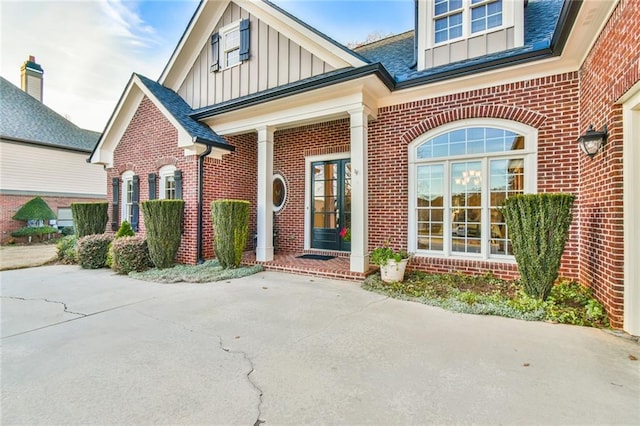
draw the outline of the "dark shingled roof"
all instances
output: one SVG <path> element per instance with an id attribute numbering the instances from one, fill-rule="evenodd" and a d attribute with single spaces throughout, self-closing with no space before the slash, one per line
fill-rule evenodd
<path id="1" fill-rule="evenodd" d="M 41 145 L 46 145 L 90 153 L 100 136 L 100 133 L 80 128 L 2 77 L 0 77 L 0 137 L 6 139 L 13 139 Z"/>
<path id="2" fill-rule="evenodd" d="M 217 134 L 206 125 L 191 118 L 190 115 L 193 111 L 189 105 L 176 93 L 158 83 L 139 74 L 135 74 L 149 90 L 173 116 L 188 133 L 197 140 L 198 143 L 213 145 L 231 150 L 234 148 L 226 142 L 222 137 Z"/>
<path id="3" fill-rule="evenodd" d="M 524 12 L 525 16 L 525 33 L 524 46 L 479 57 L 440 66 L 417 72 L 414 66 L 413 39 L 414 31 L 410 31 L 354 48 L 354 51 L 373 62 L 381 62 L 398 83 L 413 79 L 447 72 L 501 59 L 507 59 L 514 56 L 537 51 L 541 51 L 550 47 L 551 42 L 564 1 L 560 0 L 529 0 Z"/>

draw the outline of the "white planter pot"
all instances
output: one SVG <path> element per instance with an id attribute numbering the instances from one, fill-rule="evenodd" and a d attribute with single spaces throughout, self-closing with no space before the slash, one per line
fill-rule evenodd
<path id="1" fill-rule="evenodd" d="M 392 282 L 402 282 L 404 277 L 405 270 L 409 259 L 404 259 L 399 262 L 389 259 L 387 264 L 380 267 L 381 277 L 382 281 L 389 283 Z"/>

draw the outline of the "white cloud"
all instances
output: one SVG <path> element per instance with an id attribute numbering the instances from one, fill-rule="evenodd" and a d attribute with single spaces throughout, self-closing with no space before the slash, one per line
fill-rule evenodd
<path id="1" fill-rule="evenodd" d="M 15 85 L 20 86 L 20 66 L 32 54 L 44 70 L 44 103 L 57 112 L 81 127 L 93 130 L 102 131 L 132 72 L 138 72 L 154 79 L 158 77 L 178 40 L 165 40 L 157 30 L 147 23 L 136 10 L 138 3 L 118 0 L 103 0 L 99 1 L 52 1 L 24 2 L 4 1 L 0 2 L 0 49 L 1 53 L 0 74 Z"/>

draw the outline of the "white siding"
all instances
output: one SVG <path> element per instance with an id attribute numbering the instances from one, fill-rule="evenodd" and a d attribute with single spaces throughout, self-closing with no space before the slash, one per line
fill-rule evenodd
<path id="1" fill-rule="evenodd" d="M 106 173 L 102 166 L 85 162 L 90 153 L 81 153 L 2 140 L 0 144 L 0 191 L 25 191 L 36 192 L 106 196 Z"/>

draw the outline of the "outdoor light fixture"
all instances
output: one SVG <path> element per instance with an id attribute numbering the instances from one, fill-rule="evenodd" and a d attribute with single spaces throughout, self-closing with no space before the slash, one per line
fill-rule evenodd
<path id="1" fill-rule="evenodd" d="M 594 130 L 593 125 L 590 125 L 586 132 L 578 138 L 578 143 L 582 151 L 591 159 L 599 152 L 606 142 L 608 134 L 606 125 L 599 131 Z"/>

